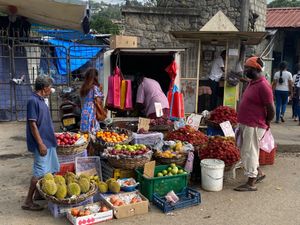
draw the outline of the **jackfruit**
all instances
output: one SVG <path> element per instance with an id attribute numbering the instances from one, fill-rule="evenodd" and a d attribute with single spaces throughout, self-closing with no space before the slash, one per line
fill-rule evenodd
<path id="1" fill-rule="evenodd" d="M 108 186 L 105 182 L 99 181 L 97 184 L 98 188 L 100 193 L 106 193 L 108 190 Z"/>
<path id="2" fill-rule="evenodd" d="M 74 183 L 76 180 L 76 175 L 75 174 L 71 172 L 67 172 L 65 175 L 65 178 L 66 184 Z"/>
<path id="3" fill-rule="evenodd" d="M 67 195 L 67 186 L 64 184 L 58 184 L 57 186 L 57 190 L 56 195 L 55 193 L 56 198 L 60 199 L 64 199 Z"/>
<path id="4" fill-rule="evenodd" d="M 85 174 L 80 174 L 79 179 L 84 178 L 88 179 L 89 183 L 90 181 L 90 176 L 89 176 Z"/>
<path id="5" fill-rule="evenodd" d="M 54 178 L 52 174 L 50 173 L 46 173 L 48 174 L 45 174 L 43 178 L 46 180 L 53 180 Z"/>
<path id="6" fill-rule="evenodd" d="M 66 184 L 65 178 L 63 176 L 59 175 L 55 175 L 54 178 L 55 183 L 58 184 Z"/>
<path id="7" fill-rule="evenodd" d="M 80 195 L 81 191 L 80 186 L 76 183 L 70 183 L 69 185 L 68 183 L 67 190 L 68 196 L 72 197 L 73 195 L 78 196 Z"/>
<path id="8" fill-rule="evenodd" d="M 55 180 L 44 180 L 43 185 L 42 183 L 42 188 L 43 192 L 44 192 L 49 195 L 55 195 L 55 194 L 57 191 L 57 186 L 54 181 Z"/>
<path id="9" fill-rule="evenodd" d="M 85 193 L 89 191 L 90 187 L 90 183 L 88 179 L 86 178 L 80 178 L 78 182 L 79 185 L 82 193 Z"/>
<path id="10" fill-rule="evenodd" d="M 108 186 L 109 190 L 114 193 L 119 193 L 120 191 L 120 186 L 118 182 L 116 181 L 111 181 Z"/>
<path id="11" fill-rule="evenodd" d="M 110 183 L 114 181 L 115 181 L 117 180 L 113 178 L 109 178 L 111 179 L 106 180 L 106 184 L 109 186 Z"/>

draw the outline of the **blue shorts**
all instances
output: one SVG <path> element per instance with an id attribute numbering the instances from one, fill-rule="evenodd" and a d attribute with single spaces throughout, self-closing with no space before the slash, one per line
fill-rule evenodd
<path id="1" fill-rule="evenodd" d="M 57 155 L 56 148 L 54 147 L 52 147 L 47 149 L 47 155 L 43 156 L 40 155 L 38 150 L 35 150 L 34 153 L 33 173 L 33 175 L 35 178 L 39 178 L 44 176 L 47 173 L 54 173 L 59 172 L 60 168 L 60 166 Z"/>

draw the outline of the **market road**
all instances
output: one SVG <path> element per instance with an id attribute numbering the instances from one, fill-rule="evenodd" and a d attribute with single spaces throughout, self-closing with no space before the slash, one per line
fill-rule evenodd
<path id="1" fill-rule="evenodd" d="M 163 224 L 178 225 L 200 224 L 213 225 L 300 225 L 300 216 L 299 212 L 300 206 L 300 137 L 299 128 L 294 121 L 289 120 L 283 125 L 274 125 L 272 129 L 275 138 L 280 145 L 279 150 L 290 151 L 289 144 L 293 146 L 292 151 L 295 153 L 278 153 L 274 166 L 268 166 L 262 167 L 268 176 L 264 182 L 258 185 L 258 192 L 240 193 L 231 190 L 236 186 L 245 180 L 241 170 L 238 171 L 238 175 L 236 180 L 227 177 L 223 191 L 219 192 L 206 192 L 195 186 L 201 192 L 202 198 L 202 203 L 198 206 L 180 210 L 168 215 L 161 213 L 155 206 L 151 205 L 150 210 L 148 214 L 124 219 L 105 222 L 105 224 L 115 225 L 119 224 L 130 225 L 138 225 L 142 224 L 149 225 Z M 20 207 L 26 196 L 31 175 L 32 157 L 26 150 L 25 137 L 25 123 L 9 122 L 11 123 L 0 123 L 0 169 L 1 173 L 0 188 L 1 193 L 0 198 L 0 225 L 60 225 L 69 223 L 66 218 L 57 219 L 53 218 L 47 209 L 41 212 L 35 212 L 23 211 Z M 46 206 L 46 201 L 39 202 Z"/>

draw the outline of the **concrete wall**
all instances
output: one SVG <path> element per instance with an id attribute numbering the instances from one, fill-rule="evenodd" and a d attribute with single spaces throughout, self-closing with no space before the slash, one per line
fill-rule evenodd
<path id="1" fill-rule="evenodd" d="M 250 0 L 250 10 L 255 13 L 259 15 L 259 16 L 255 24 L 255 31 L 265 31 L 266 18 L 267 2 L 266 0 Z"/>

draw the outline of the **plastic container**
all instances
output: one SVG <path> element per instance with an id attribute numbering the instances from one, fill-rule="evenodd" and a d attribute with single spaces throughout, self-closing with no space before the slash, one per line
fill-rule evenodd
<path id="1" fill-rule="evenodd" d="M 83 152 L 72 155 L 57 155 L 58 157 L 59 163 L 75 162 L 75 158 L 78 157 L 87 157 L 87 150 L 84 150 Z"/>
<path id="2" fill-rule="evenodd" d="M 155 205 L 165 213 L 175 210 L 183 208 L 185 208 L 197 205 L 201 203 L 201 196 L 199 192 L 195 190 L 188 187 L 186 188 L 184 188 L 182 192 L 175 194 L 179 197 L 179 201 L 175 203 L 171 203 L 166 200 L 165 197 L 162 197 L 155 193 L 154 192 L 153 199 L 153 204 Z"/>
<path id="3" fill-rule="evenodd" d="M 223 181 L 225 164 L 224 161 L 216 159 L 204 159 L 200 161 L 201 169 L 201 184 L 203 189 L 207 191 L 221 191 L 223 187 Z"/>
<path id="4" fill-rule="evenodd" d="M 119 179 L 117 180 L 119 183 L 121 187 L 121 190 L 127 192 L 131 192 L 135 191 L 137 187 L 140 184 L 138 183 L 132 178 L 122 178 L 124 179 Z M 123 182 L 127 180 L 133 180 L 134 184 L 129 186 L 124 185 Z"/>
<path id="5" fill-rule="evenodd" d="M 140 169 L 136 169 L 137 176 L 137 180 L 140 184 L 139 189 L 144 196 L 150 200 L 148 201 L 152 201 L 154 192 L 160 196 L 165 196 L 168 192 L 172 190 L 176 193 L 180 192 L 187 186 L 188 180 L 188 174 L 181 174 L 170 176 L 159 177 L 147 178 L 143 176 L 143 170 L 141 167 Z M 160 165 L 155 167 L 154 175 L 155 173 L 155 175 L 159 172 L 168 168 L 170 166 L 166 165 Z M 178 166 L 178 169 L 183 169 L 182 167 Z"/>
<path id="6" fill-rule="evenodd" d="M 118 179 L 125 178 L 135 178 L 135 170 L 130 170 L 114 168 L 112 166 L 111 167 L 107 161 L 101 160 L 102 172 L 102 177 L 104 181 L 110 178 Z"/>
<path id="7" fill-rule="evenodd" d="M 59 175 L 63 175 L 61 176 L 65 175 L 66 172 L 73 172 L 74 174 L 75 170 L 75 164 L 74 162 L 70 162 L 68 163 L 61 163 L 60 166 L 60 171 L 56 174 Z"/>
<path id="8" fill-rule="evenodd" d="M 83 173 L 91 176 L 97 174 L 99 177 L 101 181 L 102 179 L 102 172 L 100 158 L 99 156 L 89 156 L 87 157 L 76 157 L 75 160 L 75 170 L 77 175 L 79 175 Z"/>
<path id="9" fill-rule="evenodd" d="M 52 215 L 56 218 L 62 217 L 67 215 L 67 212 L 72 208 L 85 205 L 92 203 L 93 203 L 93 197 L 89 197 L 91 198 L 88 198 L 84 201 L 80 203 L 71 205 L 61 205 L 53 203 L 50 200 L 48 203 L 48 208 Z"/>
<path id="10" fill-rule="evenodd" d="M 259 164 L 262 165 L 273 165 L 275 160 L 276 150 L 277 152 L 277 146 L 275 146 L 275 148 L 269 153 L 266 152 L 262 150 L 260 150 L 259 160 Z"/>

